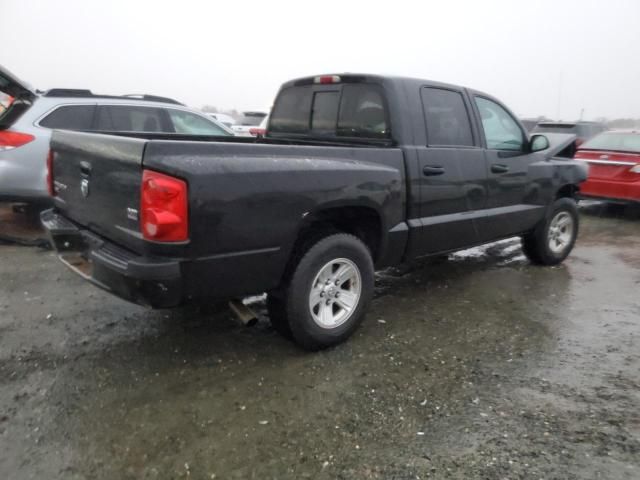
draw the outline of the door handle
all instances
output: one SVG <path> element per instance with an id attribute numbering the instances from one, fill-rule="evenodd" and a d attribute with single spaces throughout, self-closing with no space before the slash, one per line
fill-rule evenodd
<path id="1" fill-rule="evenodd" d="M 430 176 L 441 175 L 445 173 L 445 169 L 441 166 L 433 165 L 428 165 L 423 168 L 423 174 L 426 176 Z"/>
<path id="2" fill-rule="evenodd" d="M 499 164 L 492 164 L 491 167 L 491 172 L 494 173 L 505 173 L 509 171 L 509 167 L 507 165 Z"/>

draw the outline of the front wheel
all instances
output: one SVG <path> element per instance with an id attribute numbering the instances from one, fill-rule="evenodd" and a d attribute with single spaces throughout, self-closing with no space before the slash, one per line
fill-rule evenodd
<path id="1" fill-rule="evenodd" d="M 274 325 L 280 333 L 289 334 L 302 347 L 309 350 L 317 350 L 343 342 L 353 333 L 363 318 L 373 295 L 374 275 L 373 262 L 368 248 L 357 238 L 348 234 L 334 234 L 320 240 L 309 248 L 301 257 L 282 289 L 272 294 L 269 304 Z"/>
<path id="2" fill-rule="evenodd" d="M 556 265 L 562 262 L 569 254 L 573 248 L 577 237 L 579 224 L 579 217 L 576 201 L 570 198 L 561 198 L 556 200 L 549 215 L 531 232 L 522 237 L 523 251 L 532 263 L 543 265 Z"/>

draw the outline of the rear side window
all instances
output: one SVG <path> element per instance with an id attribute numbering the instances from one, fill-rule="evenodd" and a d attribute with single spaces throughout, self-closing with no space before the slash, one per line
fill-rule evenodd
<path id="1" fill-rule="evenodd" d="M 381 89 L 374 85 L 360 84 L 345 85 L 343 89 L 337 129 L 337 136 L 372 138 L 383 139 L 390 138 L 390 131 L 388 127 L 386 109 Z"/>
<path id="2" fill-rule="evenodd" d="M 229 134 L 212 122 L 195 114 L 188 112 L 172 109 L 168 109 L 169 115 L 176 133 L 196 135 L 228 136 Z"/>
<path id="3" fill-rule="evenodd" d="M 385 104 L 382 91 L 378 86 L 369 84 L 348 84 L 339 86 L 334 90 L 320 90 L 314 92 L 311 86 L 289 87 L 281 92 L 274 106 L 269 124 L 269 134 L 282 133 L 320 135 L 332 135 L 342 137 L 354 137 L 380 139 L 385 139 L 390 137 Z"/>
<path id="4" fill-rule="evenodd" d="M 429 145 L 442 146 L 473 146 L 473 137 L 468 113 L 461 93 L 445 89 L 428 87 L 422 89 L 422 99 L 426 120 L 428 140 Z"/>
<path id="5" fill-rule="evenodd" d="M 95 109 L 95 105 L 70 105 L 58 107 L 39 122 L 39 126 L 53 129 L 82 130 L 87 130 L 91 129 Z"/>
<path id="6" fill-rule="evenodd" d="M 151 107 L 119 106 L 98 106 L 98 112 L 96 130 L 101 131 L 142 132 L 167 132 L 168 129 L 164 127 L 163 116 L 163 110 L 159 108 Z"/>
<path id="7" fill-rule="evenodd" d="M 305 133 L 309 130 L 310 114 L 312 96 L 311 87 L 292 87 L 286 89 L 281 92 L 273 108 L 269 126 L 271 133 L 277 133 L 281 132 L 292 133 Z"/>

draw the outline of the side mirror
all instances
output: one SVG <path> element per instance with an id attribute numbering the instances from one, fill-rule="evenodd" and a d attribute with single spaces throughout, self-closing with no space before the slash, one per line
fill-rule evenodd
<path id="1" fill-rule="evenodd" d="M 537 152 L 545 150 L 549 148 L 550 144 L 546 136 L 539 134 L 535 134 L 531 136 L 529 144 L 531 152 Z"/>

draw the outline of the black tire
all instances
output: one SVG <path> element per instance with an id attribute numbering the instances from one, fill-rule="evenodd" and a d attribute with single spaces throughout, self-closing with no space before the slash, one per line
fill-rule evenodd
<path id="1" fill-rule="evenodd" d="M 373 296 L 374 278 L 374 269 L 371 253 L 363 242 L 353 235 L 340 233 L 330 235 L 315 242 L 302 254 L 280 290 L 269 295 L 269 311 L 274 328 L 307 350 L 317 350 L 338 344 L 346 340 L 356 329 L 363 319 Z M 315 319 L 309 304 L 314 281 L 323 269 L 333 262 L 346 259 L 359 276 L 360 290 L 359 296 L 354 306 L 349 312 L 344 314 L 345 320 L 334 327 L 321 326 Z M 327 299 L 331 298 L 337 303 L 341 302 L 331 296 L 336 294 L 327 291 Z M 334 288 L 328 283 L 332 291 L 344 292 L 338 288 Z M 341 313 L 341 306 L 336 306 L 337 311 Z"/>
<path id="2" fill-rule="evenodd" d="M 559 264 L 569 255 L 573 248 L 578 235 L 579 225 L 579 216 L 576 200 L 564 197 L 555 201 L 547 216 L 536 227 L 533 231 L 523 236 L 522 241 L 523 252 L 533 264 L 552 266 Z M 561 247 L 556 247 L 556 251 L 551 247 L 553 231 L 551 232 L 552 225 L 556 219 L 561 218 L 562 214 L 570 215 L 571 221 L 571 232 L 569 236 L 569 240 Z"/>

